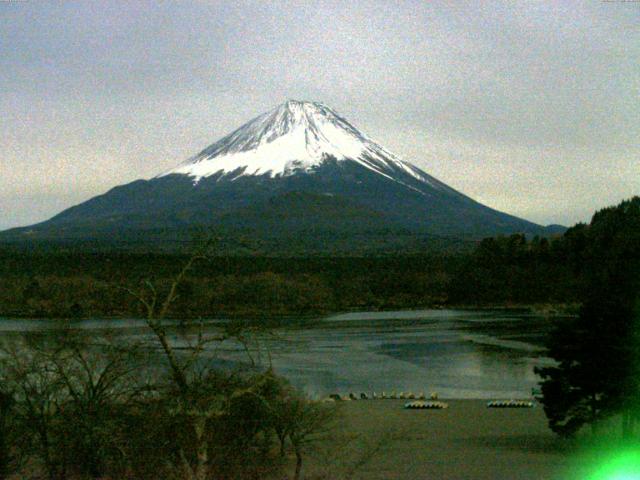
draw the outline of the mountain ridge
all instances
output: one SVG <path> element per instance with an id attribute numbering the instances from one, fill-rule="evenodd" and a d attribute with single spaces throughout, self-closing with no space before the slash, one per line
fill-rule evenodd
<path id="1" fill-rule="evenodd" d="M 410 232 L 419 237 L 450 237 L 475 239 L 498 234 L 520 233 L 544 235 L 548 233 L 542 226 L 490 208 L 457 191 L 409 162 L 404 161 L 375 142 L 330 108 L 322 103 L 290 100 L 256 117 L 173 168 L 147 180 L 139 180 L 112 188 L 107 192 L 66 210 L 42 223 L 0 233 L 0 239 L 22 239 L 105 238 L 132 235 L 153 241 L 163 241 L 161 231 L 178 237 L 193 227 L 220 229 L 232 235 L 236 231 L 255 231 L 257 235 L 273 234 L 288 238 L 297 235 L 306 235 L 322 226 L 326 243 L 331 243 L 332 225 L 337 236 L 352 233 L 356 243 L 364 241 L 377 230 L 389 236 L 395 228 L 400 236 Z M 264 218 L 257 214 L 274 199 L 295 201 L 290 210 L 280 204 L 280 212 L 289 216 L 278 225 L 268 214 Z M 309 212 L 304 213 L 304 200 L 308 201 Z M 292 192 L 302 192 L 297 196 L 286 196 Z M 322 201 L 323 195 L 335 200 Z M 318 228 L 313 227 L 314 217 Z"/>

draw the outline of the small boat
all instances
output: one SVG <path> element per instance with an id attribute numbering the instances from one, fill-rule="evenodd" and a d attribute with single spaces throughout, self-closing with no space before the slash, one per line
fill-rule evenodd
<path id="1" fill-rule="evenodd" d="M 508 400 L 497 400 L 495 401 L 491 401 L 487 403 L 487 408 L 534 408 L 534 403 L 530 401 Z"/>
<path id="2" fill-rule="evenodd" d="M 422 401 L 419 400 L 406 403 L 404 406 L 405 409 L 444 409 L 448 408 L 448 404 L 438 401 Z"/>

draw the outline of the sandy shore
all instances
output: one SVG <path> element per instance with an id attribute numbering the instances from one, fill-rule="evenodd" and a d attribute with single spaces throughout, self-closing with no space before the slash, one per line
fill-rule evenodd
<path id="1" fill-rule="evenodd" d="M 539 405 L 530 409 L 488 409 L 484 400 L 445 400 L 450 406 L 444 410 L 403 410 L 404 400 L 371 400 L 364 401 L 340 402 L 340 432 L 333 440 L 338 447 L 333 454 L 317 452 L 304 468 L 306 478 L 403 479 L 562 479 L 566 480 L 570 461 L 563 443 L 548 429 L 543 410 Z"/>

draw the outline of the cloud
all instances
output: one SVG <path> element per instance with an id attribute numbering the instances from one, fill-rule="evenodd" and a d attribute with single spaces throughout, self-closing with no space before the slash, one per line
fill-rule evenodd
<path id="1" fill-rule="evenodd" d="M 140 177 L 149 177 L 174 165 L 256 115 L 289 98 L 322 100 L 338 110 L 357 126 L 396 152 L 479 201 L 541 223 L 586 221 L 591 211 L 639 192 L 640 111 L 636 108 L 640 85 L 636 59 L 640 53 L 638 7 L 629 3 L 546 2 L 478 4 L 443 2 L 243 2 L 179 4 L 148 2 L 73 2 L 58 4 L 8 2 L 0 4 L 0 111 L 0 143 L 0 209 L 5 227 L 42 220 L 74 202 Z"/>

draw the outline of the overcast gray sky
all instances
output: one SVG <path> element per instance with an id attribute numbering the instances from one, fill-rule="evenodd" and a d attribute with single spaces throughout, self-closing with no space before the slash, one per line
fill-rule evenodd
<path id="1" fill-rule="evenodd" d="M 289 98 L 323 101 L 384 146 L 453 187 L 490 206 L 542 224 L 588 221 L 594 210 L 640 193 L 640 1 L 485 2 L 365 1 L 283 2 L 239 1 L 199 3 L 137 2 L 66 2 L 0 1 L 0 229 L 38 222 L 114 186 L 152 176 L 179 163 L 243 123 Z"/>

